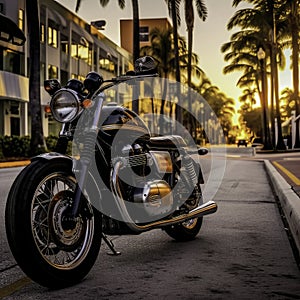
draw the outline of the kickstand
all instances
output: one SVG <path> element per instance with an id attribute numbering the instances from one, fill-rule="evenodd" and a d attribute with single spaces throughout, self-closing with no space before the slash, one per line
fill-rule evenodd
<path id="1" fill-rule="evenodd" d="M 113 253 L 108 252 L 107 254 L 109 255 L 116 256 L 121 255 L 121 252 L 116 251 L 115 248 L 115 247 L 112 241 L 108 239 L 106 235 L 103 233 L 102 232 L 102 237 L 105 242 L 112 252 Z"/>

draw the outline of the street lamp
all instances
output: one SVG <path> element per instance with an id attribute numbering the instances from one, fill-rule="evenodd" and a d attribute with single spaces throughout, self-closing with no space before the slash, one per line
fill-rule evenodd
<path id="1" fill-rule="evenodd" d="M 261 75 L 261 97 L 262 117 L 262 121 L 263 139 L 264 145 L 263 150 L 270 150 L 273 148 L 272 147 L 270 143 L 270 133 L 268 123 L 268 116 L 267 112 L 268 104 L 267 106 L 266 83 L 265 63 L 265 59 L 266 55 L 265 52 L 262 47 L 259 47 L 259 49 L 257 52 L 257 57 L 259 61 L 260 65 Z"/>

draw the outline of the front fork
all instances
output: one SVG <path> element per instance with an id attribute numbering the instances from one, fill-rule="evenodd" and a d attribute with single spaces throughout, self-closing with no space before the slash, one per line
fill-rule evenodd
<path id="1" fill-rule="evenodd" d="M 95 146 L 98 133 L 99 129 L 100 118 L 103 104 L 105 97 L 104 93 L 100 93 L 96 98 L 94 102 L 94 107 L 90 109 L 94 109 L 94 112 L 91 125 L 85 136 L 83 143 L 83 149 L 80 155 L 80 160 L 76 161 L 76 165 L 74 166 L 77 182 L 74 195 L 74 199 L 72 209 L 70 214 L 70 218 L 74 220 L 78 215 L 80 204 L 81 197 L 84 187 L 91 160 L 94 153 Z"/>

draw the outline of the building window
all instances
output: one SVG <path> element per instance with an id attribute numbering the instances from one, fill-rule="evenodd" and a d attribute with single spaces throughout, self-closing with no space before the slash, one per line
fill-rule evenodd
<path id="1" fill-rule="evenodd" d="M 71 57 L 76 58 L 78 58 L 78 45 L 76 43 L 72 42 L 71 49 Z"/>
<path id="2" fill-rule="evenodd" d="M 69 44 L 68 37 L 62 34 L 61 34 L 60 38 L 61 44 L 61 51 L 67 54 L 69 53 Z"/>
<path id="3" fill-rule="evenodd" d="M 79 58 L 87 62 L 88 60 L 88 55 L 89 57 L 88 50 L 89 50 L 88 47 L 82 45 L 78 45 L 78 58 Z"/>
<path id="4" fill-rule="evenodd" d="M 60 73 L 61 80 L 59 81 L 61 81 L 61 85 L 64 86 L 66 85 L 69 79 L 69 75 L 67 71 L 61 70 Z"/>
<path id="5" fill-rule="evenodd" d="M 149 27 L 147 26 L 142 26 L 144 27 L 140 27 L 140 42 L 149 42 Z"/>
<path id="6" fill-rule="evenodd" d="M 58 47 L 58 36 L 57 31 L 56 29 L 49 26 L 48 29 L 48 44 L 56 48 Z"/>
<path id="7" fill-rule="evenodd" d="M 21 75 L 24 75 L 25 71 L 25 63 L 24 54 L 22 54 L 8 49 L 3 51 L 3 58 L 0 59 L 0 62 L 2 59 L 3 69 L 3 70 L 9 72 Z"/>
<path id="8" fill-rule="evenodd" d="M 18 116 L 20 116 L 20 111 L 19 102 L 15 101 L 11 101 L 10 104 L 10 111 L 11 115 Z"/>
<path id="9" fill-rule="evenodd" d="M 18 25 L 21 30 L 24 31 L 24 11 L 23 9 L 19 9 L 18 20 Z"/>
<path id="10" fill-rule="evenodd" d="M 88 43 L 86 46 L 81 44 L 78 44 L 74 42 L 72 42 L 71 49 L 71 55 L 73 58 L 80 59 L 84 61 L 89 65 L 92 65 L 92 50 L 90 49 Z"/>
<path id="11" fill-rule="evenodd" d="M 52 65 L 48 65 L 48 78 L 51 79 L 56 78 L 57 80 L 58 76 L 58 69 L 57 67 Z"/>
<path id="12" fill-rule="evenodd" d="M 20 103 L 16 101 L 12 101 L 11 100 L 9 109 L 10 113 L 10 134 L 13 136 L 20 136 Z"/>
<path id="13" fill-rule="evenodd" d="M 104 70 L 114 73 L 115 69 L 115 67 L 114 63 L 110 61 L 111 60 L 105 58 L 101 58 L 99 61 L 99 67 Z"/>
<path id="14" fill-rule="evenodd" d="M 41 73 L 40 78 L 40 82 L 44 82 L 46 78 L 45 79 L 46 74 L 46 70 L 45 63 L 41 62 L 40 65 L 40 75 Z"/>
<path id="15" fill-rule="evenodd" d="M 20 118 L 18 117 L 11 117 L 10 120 L 11 134 L 10 132 L 11 136 L 20 136 Z"/>
<path id="16" fill-rule="evenodd" d="M 40 26 L 40 42 L 43 43 L 45 42 L 45 26 L 46 25 L 42 24 Z"/>

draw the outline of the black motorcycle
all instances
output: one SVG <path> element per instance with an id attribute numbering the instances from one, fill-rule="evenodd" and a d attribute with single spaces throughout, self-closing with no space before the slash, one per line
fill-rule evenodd
<path id="1" fill-rule="evenodd" d="M 89 73 L 83 83 L 76 79 L 71 79 L 64 88 L 54 79 L 45 81 L 45 89 L 51 96 L 50 106 L 53 118 L 63 125 L 57 142 L 56 151 L 33 157 L 29 165 L 23 169 L 14 182 L 8 196 L 5 218 L 8 241 L 12 252 L 21 269 L 34 281 L 46 287 L 55 288 L 65 287 L 79 282 L 86 276 L 95 263 L 103 239 L 115 254 L 117 253 L 107 235 L 139 234 L 148 230 L 160 228 L 177 241 L 188 241 L 194 239 L 200 230 L 203 216 L 213 213 L 218 209 L 214 201 L 203 202 L 201 188 L 203 178 L 199 162 L 194 158 L 207 153 L 207 149 L 189 147 L 181 135 L 153 135 L 140 117 L 129 109 L 111 102 L 105 104 L 106 98 L 116 96 L 118 90 L 110 91 L 122 84 L 132 91 L 131 97 L 139 93 L 140 82 L 157 76 L 154 61 L 149 57 L 143 57 L 136 61 L 134 70 L 125 75 L 104 81 L 101 75 L 94 72 Z M 72 143 L 72 156 L 67 152 Z"/>

